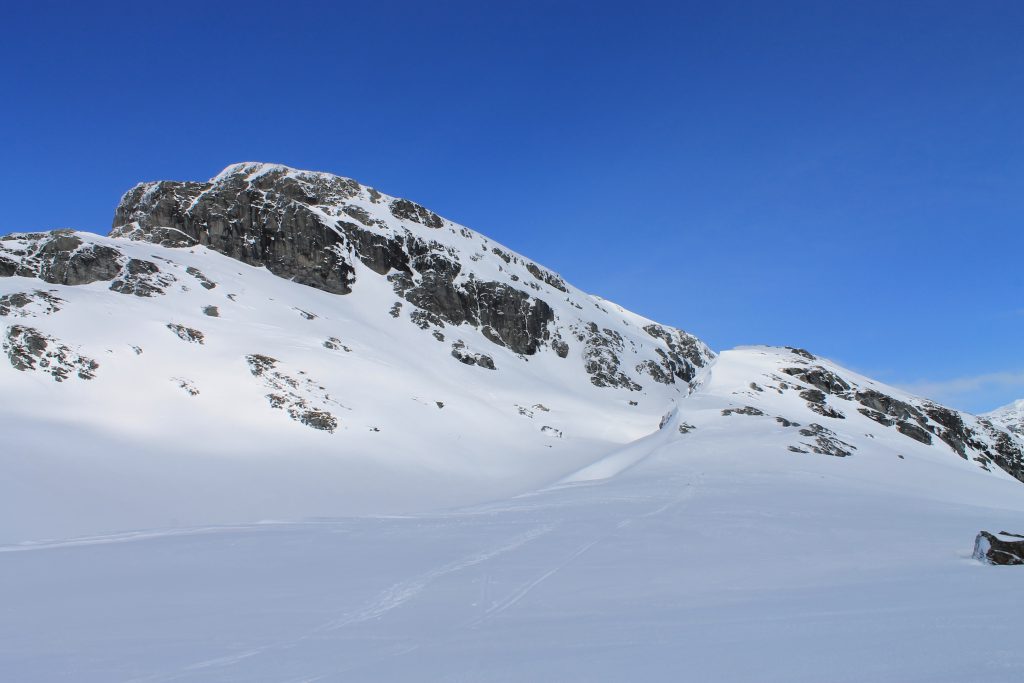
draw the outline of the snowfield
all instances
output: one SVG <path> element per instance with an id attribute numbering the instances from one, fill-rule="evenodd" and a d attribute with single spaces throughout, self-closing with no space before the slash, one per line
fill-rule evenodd
<path id="1" fill-rule="evenodd" d="M 960 413 L 866 378 L 800 348 L 746 347 L 715 354 L 696 338 L 583 292 L 528 259 L 418 206 L 344 179 L 264 164 L 239 164 L 206 183 L 146 183 L 125 194 L 112 238 L 68 231 L 0 238 L 0 677 L 12 681 L 714 681 L 947 682 L 1024 680 L 1019 568 L 984 565 L 971 557 L 979 530 L 1024 533 L 1024 477 L 1019 405 L 983 417 Z"/>

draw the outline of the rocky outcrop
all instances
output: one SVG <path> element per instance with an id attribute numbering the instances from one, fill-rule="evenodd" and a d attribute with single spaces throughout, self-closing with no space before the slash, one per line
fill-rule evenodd
<path id="1" fill-rule="evenodd" d="M 476 353 L 467 349 L 465 342 L 458 340 L 452 344 L 451 355 L 460 362 L 467 365 L 476 366 L 495 371 L 496 367 L 492 358 L 486 354 Z"/>
<path id="2" fill-rule="evenodd" d="M 125 294 L 130 294 L 141 297 L 150 297 L 156 294 L 164 294 L 166 288 L 175 282 L 176 278 L 169 273 L 162 273 L 157 265 L 151 261 L 133 258 L 129 260 L 120 273 L 118 278 L 111 283 L 110 290 Z"/>
<path id="3" fill-rule="evenodd" d="M 845 380 L 829 370 L 821 366 L 811 366 L 809 367 L 797 367 L 783 368 L 782 372 L 794 377 L 814 387 L 827 394 L 841 396 L 846 396 L 851 387 Z"/>
<path id="4" fill-rule="evenodd" d="M 819 424 L 813 423 L 799 430 L 799 434 L 812 440 L 803 444 L 813 452 L 838 457 L 847 457 L 853 454 L 855 447 L 839 439 L 835 432 Z M 807 452 L 798 447 L 789 447 L 793 452 Z"/>
<path id="5" fill-rule="evenodd" d="M 624 388 L 632 391 L 639 391 L 643 388 L 621 370 L 621 356 L 625 350 L 625 345 L 621 334 L 614 330 L 607 328 L 601 329 L 593 321 L 584 326 L 577 326 L 573 328 L 576 339 L 584 344 L 583 356 L 585 363 L 585 370 L 591 377 L 591 383 L 598 387 Z"/>
<path id="6" fill-rule="evenodd" d="M 340 422 L 329 410 L 330 406 L 341 406 L 338 402 L 333 400 L 323 387 L 302 372 L 290 374 L 280 367 L 280 360 L 261 354 L 251 354 L 245 357 L 252 376 L 261 380 L 268 391 L 266 398 L 272 408 L 283 410 L 292 420 L 314 429 L 334 433 Z"/>
<path id="7" fill-rule="evenodd" d="M 20 325 L 13 325 L 7 331 L 2 346 L 12 366 L 18 371 L 38 371 L 51 375 L 55 381 L 60 382 L 73 376 L 86 380 L 93 379 L 99 366 L 93 359 L 77 353 L 64 344 L 36 329 Z"/>
<path id="8" fill-rule="evenodd" d="M 38 315 L 48 315 L 59 311 L 65 302 L 58 297 L 48 292 L 40 290 L 36 290 L 32 292 L 17 292 L 0 296 L 0 316 L 11 317 L 30 317 Z"/>
<path id="9" fill-rule="evenodd" d="M 986 564 L 997 565 L 1024 565 L 1024 536 L 1013 534 L 1003 531 L 998 534 L 992 534 L 986 531 L 981 531 L 976 538 L 973 557 Z"/>
<path id="10" fill-rule="evenodd" d="M 165 326 L 180 339 L 187 342 L 201 345 L 204 344 L 205 338 L 204 334 L 200 331 L 186 326 L 174 323 L 169 323 Z"/>
<path id="11" fill-rule="evenodd" d="M 8 235 L 0 240 L 0 276 L 17 276 L 37 278 L 51 284 L 72 285 L 83 285 L 98 281 L 110 281 L 120 274 L 124 257 L 115 249 L 101 244 L 85 244 L 81 237 L 68 230 L 60 230 L 47 233 L 29 233 Z"/>

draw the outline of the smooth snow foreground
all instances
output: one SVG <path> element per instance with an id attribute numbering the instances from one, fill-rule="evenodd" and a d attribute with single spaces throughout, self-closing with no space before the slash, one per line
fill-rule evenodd
<path id="1" fill-rule="evenodd" d="M 458 510 L 401 516 L 364 516 L 304 522 L 189 528 L 5 546 L 0 551 L 0 670 L 9 681 L 835 681 L 1019 681 L 1024 679 L 1020 568 L 984 566 L 969 558 L 977 530 L 1024 530 L 1024 496 L 1019 482 L 979 470 L 959 458 L 940 459 L 924 446 L 900 459 L 883 440 L 848 458 L 793 453 L 776 446 L 756 416 L 717 417 L 713 396 L 753 352 L 723 353 L 718 374 L 686 414 L 697 429 L 681 436 L 679 412 L 659 431 L 635 445 L 547 488 L 507 500 Z"/>

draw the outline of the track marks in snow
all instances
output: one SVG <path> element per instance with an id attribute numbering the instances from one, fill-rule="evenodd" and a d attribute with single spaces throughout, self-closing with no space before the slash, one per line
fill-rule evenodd
<path id="1" fill-rule="evenodd" d="M 397 583 L 385 590 L 364 607 L 327 624 L 324 630 L 332 630 L 377 618 L 409 601 L 434 581 L 441 577 L 485 562 L 514 550 L 550 532 L 554 528 L 554 524 L 544 524 L 518 535 L 498 546 L 470 555 L 437 568 L 408 580 Z"/>
<path id="2" fill-rule="evenodd" d="M 523 599 L 529 593 L 552 576 L 570 564 L 604 539 L 600 538 L 583 544 L 576 549 L 565 559 L 533 580 L 527 583 L 503 599 L 495 603 L 479 618 L 471 622 L 468 626 L 477 626 L 512 607 Z"/>

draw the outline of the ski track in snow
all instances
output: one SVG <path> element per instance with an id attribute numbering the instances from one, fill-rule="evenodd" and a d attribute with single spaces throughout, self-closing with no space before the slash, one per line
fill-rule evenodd
<path id="1" fill-rule="evenodd" d="M 200 661 L 185 666 L 176 673 L 136 679 L 132 683 L 154 683 L 177 680 L 213 668 L 228 668 L 255 657 L 281 650 L 293 649 L 312 638 L 378 619 L 412 601 L 438 579 L 491 561 L 520 549 L 532 542 L 555 531 L 561 524 L 547 522 L 516 535 L 500 544 L 455 560 L 388 587 L 362 607 L 316 627 L 297 637 L 281 640 L 267 645 Z M 481 616 L 451 626 L 424 638 L 405 638 L 381 647 L 364 651 L 360 661 L 308 680 L 314 681 L 366 668 L 385 660 L 410 654 L 430 642 L 440 641 L 461 629 L 477 629 L 516 606 L 533 591 L 591 550 L 620 531 L 642 521 L 661 516 L 694 496 L 702 478 L 697 481 L 683 484 L 679 492 L 653 509 L 622 519 L 593 538 L 578 545 L 567 555 L 550 563 L 544 571 L 490 604 Z M 527 506 L 519 508 L 511 507 L 505 512 L 516 511 L 529 514 L 546 507 L 557 508 L 562 506 Z M 475 510 L 467 510 L 465 514 L 449 513 L 446 518 L 473 518 Z M 488 594 L 491 572 L 485 572 L 481 591 Z M 600 486 L 605 482 L 596 482 L 590 485 Z M 633 503 L 636 499 L 621 499 Z"/>
<path id="2" fill-rule="evenodd" d="M 431 583 L 441 577 L 485 562 L 515 550 L 532 541 L 551 532 L 556 526 L 552 524 L 544 524 L 518 535 L 501 545 L 442 566 L 410 580 L 398 583 L 387 589 L 368 605 L 362 609 L 326 624 L 321 630 L 333 630 L 379 617 L 412 599 Z"/>

